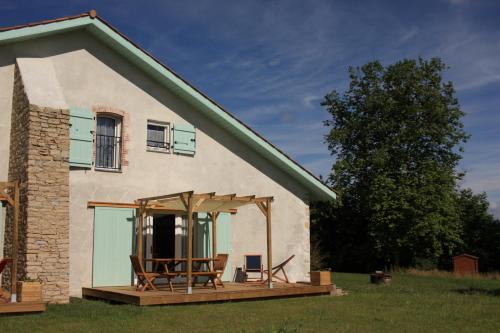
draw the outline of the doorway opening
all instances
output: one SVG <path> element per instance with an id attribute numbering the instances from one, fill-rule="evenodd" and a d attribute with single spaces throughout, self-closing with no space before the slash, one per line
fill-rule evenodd
<path id="1" fill-rule="evenodd" d="M 175 258 L 175 215 L 157 215 L 153 217 L 153 229 L 152 252 L 152 258 Z"/>

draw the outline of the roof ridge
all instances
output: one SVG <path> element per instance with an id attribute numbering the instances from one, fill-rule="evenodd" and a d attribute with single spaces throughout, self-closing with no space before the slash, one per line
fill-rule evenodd
<path id="1" fill-rule="evenodd" d="M 14 26 L 2 27 L 0 27 L 0 32 L 14 30 L 41 25 L 59 22 L 68 20 L 75 19 L 87 16 L 93 18 L 97 17 L 97 13 L 95 10 L 91 10 L 88 12 L 75 15 L 61 17 L 53 19 L 33 22 L 28 23 Z"/>

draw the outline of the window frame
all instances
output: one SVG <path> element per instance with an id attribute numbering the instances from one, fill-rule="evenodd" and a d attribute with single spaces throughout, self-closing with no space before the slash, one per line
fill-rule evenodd
<path id="1" fill-rule="evenodd" d="M 148 118 L 146 126 L 146 150 L 150 152 L 156 152 L 170 154 L 171 152 L 171 138 L 170 134 L 171 130 L 171 122 L 160 121 L 149 119 Z M 149 126 L 150 125 L 161 127 L 164 129 L 164 141 L 165 147 L 160 147 L 150 146 L 149 143 L 152 140 L 148 140 Z"/>
<path id="2" fill-rule="evenodd" d="M 96 171 L 117 172 L 122 172 L 123 162 L 123 141 L 123 117 L 118 115 L 106 113 L 100 113 L 95 115 L 95 145 L 94 168 Z M 114 153 L 114 162 L 112 167 L 102 166 L 98 166 L 97 162 L 98 156 L 98 134 L 98 127 L 97 123 L 99 118 L 104 118 L 113 119 L 115 123 L 114 130 L 114 137 L 116 141 L 113 145 L 115 146 Z"/>

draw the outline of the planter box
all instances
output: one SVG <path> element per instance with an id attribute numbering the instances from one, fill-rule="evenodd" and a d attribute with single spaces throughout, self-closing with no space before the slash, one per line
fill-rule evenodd
<path id="1" fill-rule="evenodd" d="M 18 282 L 17 288 L 18 300 L 20 302 L 42 302 L 42 287 L 40 282 Z"/>
<path id="2" fill-rule="evenodd" d="M 311 281 L 311 285 L 320 286 L 327 285 L 331 285 L 331 272 L 329 271 L 312 271 L 314 272 L 310 272 Z"/>

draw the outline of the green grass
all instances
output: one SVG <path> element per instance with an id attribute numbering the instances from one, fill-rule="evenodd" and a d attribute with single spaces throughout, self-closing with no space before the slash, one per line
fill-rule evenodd
<path id="1" fill-rule="evenodd" d="M 342 297 L 315 297 L 245 302 L 176 306 L 138 307 L 126 305 L 114 305 L 99 301 L 75 300 L 69 305 L 50 305 L 44 314 L 0 317 L 0 332 L 189 332 L 383 332 L 395 331 L 434 332 L 500 332 L 500 280 L 475 279 L 432 276 L 418 276 L 406 274 L 395 274 L 392 285 L 388 286 L 370 285 L 368 275 L 340 273 L 334 273 L 335 283 L 350 294 Z"/>

